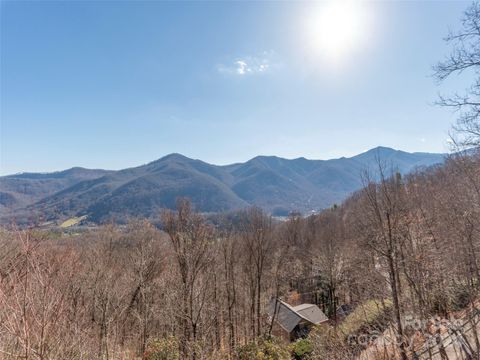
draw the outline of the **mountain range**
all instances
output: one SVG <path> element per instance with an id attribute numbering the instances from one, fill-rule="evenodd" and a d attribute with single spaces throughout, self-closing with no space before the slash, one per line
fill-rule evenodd
<path id="1" fill-rule="evenodd" d="M 14 221 L 23 224 L 34 221 L 56 221 L 77 216 L 87 216 L 90 221 L 99 223 L 114 219 L 119 222 L 131 217 L 156 217 L 163 208 L 174 208 L 177 197 L 188 197 L 199 212 L 219 212 L 235 210 L 254 205 L 261 207 L 275 215 L 283 216 L 292 211 L 313 212 L 340 202 L 362 186 L 360 173 L 366 169 L 373 169 L 378 158 L 402 174 L 408 173 L 417 168 L 426 167 L 443 162 L 446 154 L 420 153 L 410 153 L 383 147 L 378 147 L 352 157 L 327 160 L 309 160 L 304 158 L 286 159 L 274 156 L 258 156 L 246 162 L 220 166 L 189 158 L 179 154 L 171 154 L 145 165 L 116 171 L 75 168 L 53 173 L 24 173 L 0 177 L 0 219 L 3 223 Z"/>

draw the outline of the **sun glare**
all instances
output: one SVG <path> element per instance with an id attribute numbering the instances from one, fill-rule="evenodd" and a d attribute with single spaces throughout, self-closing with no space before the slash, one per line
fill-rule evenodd
<path id="1" fill-rule="evenodd" d="M 307 16 L 307 31 L 308 44 L 310 51 L 326 60 L 330 62 L 337 63 L 345 61 L 347 56 L 363 45 L 367 34 L 368 20 L 365 5 L 358 1 L 345 1 L 338 0 L 322 3 Z"/>

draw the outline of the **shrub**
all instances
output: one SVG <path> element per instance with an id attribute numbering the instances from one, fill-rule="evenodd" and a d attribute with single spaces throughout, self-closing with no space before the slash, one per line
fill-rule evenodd
<path id="1" fill-rule="evenodd" d="M 473 300 L 472 291 L 467 285 L 459 285 L 455 287 L 454 286 L 453 292 L 452 307 L 454 311 L 462 310 L 466 308 Z"/>
<path id="2" fill-rule="evenodd" d="M 151 342 L 148 347 L 144 355 L 144 360 L 179 360 L 180 358 L 178 342 L 176 338 L 172 336 L 161 339 L 158 339 Z"/>
<path id="3" fill-rule="evenodd" d="M 297 360 L 306 360 L 311 359 L 311 356 L 313 352 L 313 347 L 309 339 L 300 339 L 290 345 L 291 353 L 293 358 Z"/>
<path id="4" fill-rule="evenodd" d="M 260 338 L 245 345 L 238 348 L 236 352 L 238 360 L 287 360 L 291 359 L 290 354 L 286 346 L 277 339 L 273 337 L 268 338 Z"/>

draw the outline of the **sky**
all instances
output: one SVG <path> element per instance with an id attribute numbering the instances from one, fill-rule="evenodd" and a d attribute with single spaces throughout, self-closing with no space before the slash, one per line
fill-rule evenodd
<path id="1" fill-rule="evenodd" d="M 174 152 L 216 164 L 225 164 L 244 161 L 258 155 L 273 155 L 289 158 L 327 159 L 354 155 L 377 146 L 386 146 L 407 151 L 448 152 L 448 132 L 457 117 L 452 111 L 433 105 L 439 93 L 447 94 L 467 88 L 469 79 L 459 76 L 439 85 L 432 76 L 432 66 L 449 54 L 450 47 L 443 40 L 449 30 L 457 28 L 468 2 L 182 2 L 138 1 L 3 1 L 1 5 L 0 67 L 0 174 L 55 171 L 77 166 L 92 168 L 117 169 L 140 165 Z"/>

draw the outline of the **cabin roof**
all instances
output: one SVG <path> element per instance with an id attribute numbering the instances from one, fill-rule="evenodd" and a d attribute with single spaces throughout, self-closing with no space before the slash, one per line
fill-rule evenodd
<path id="1" fill-rule="evenodd" d="M 275 314 L 275 321 L 285 330 L 289 333 L 302 321 L 306 321 L 313 324 L 319 324 L 329 319 L 325 315 L 315 304 L 302 304 L 294 307 L 278 299 L 277 301 L 273 300 L 270 305 L 268 311 L 269 315 L 272 316 Z"/>
<path id="2" fill-rule="evenodd" d="M 327 317 L 316 305 L 312 304 L 304 304 L 297 306 L 293 307 L 294 310 L 306 319 L 314 324 L 318 324 L 329 319 Z"/>

